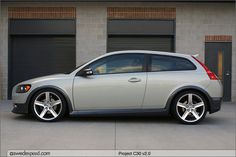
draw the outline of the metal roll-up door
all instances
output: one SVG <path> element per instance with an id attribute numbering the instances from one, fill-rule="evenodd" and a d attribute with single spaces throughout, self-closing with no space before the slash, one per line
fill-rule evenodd
<path id="1" fill-rule="evenodd" d="M 111 36 L 113 37 L 109 37 L 108 44 L 108 52 L 116 51 L 121 50 L 151 50 L 173 52 L 174 46 L 173 47 L 174 43 L 173 38 L 172 36 L 159 37 L 161 36 Z"/>
<path id="2" fill-rule="evenodd" d="M 109 20 L 108 23 L 108 32 L 107 51 L 109 52 L 121 50 L 152 50 L 161 51 L 174 52 L 175 50 L 174 42 L 175 32 L 175 21 L 171 20 Z"/>
<path id="3" fill-rule="evenodd" d="M 20 82 L 37 77 L 53 74 L 60 73 L 64 73 L 70 71 L 75 68 L 76 64 L 75 55 L 75 20 L 10 20 L 10 40 L 9 71 L 9 99 L 11 96 L 11 90 L 13 86 Z"/>

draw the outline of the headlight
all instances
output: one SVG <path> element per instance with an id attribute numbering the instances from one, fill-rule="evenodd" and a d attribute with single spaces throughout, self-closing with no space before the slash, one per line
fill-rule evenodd
<path id="1" fill-rule="evenodd" d="M 21 85 L 17 86 L 16 91 L 16 93 L 25 93 L 29 91 L 31 87 L 31 85 L 27 84 L 23 85 Z"/>

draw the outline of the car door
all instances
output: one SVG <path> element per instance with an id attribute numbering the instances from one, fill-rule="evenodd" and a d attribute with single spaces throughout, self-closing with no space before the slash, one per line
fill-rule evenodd
<path id="1" fill-rule="evenodd" d="M 89 109 L 122 109 L 141 108 L 145 90 L 146 83 L 146 79 L 147 75 L 145 71 L 145 54 L 115 54 L 95 61 L 84 68 L 82 70 L 90 68 L 93 72 L 93 74 L 88 76 L 75 76 L 74 80 L 73 91 L 75 108 L 76 110 Z"/>

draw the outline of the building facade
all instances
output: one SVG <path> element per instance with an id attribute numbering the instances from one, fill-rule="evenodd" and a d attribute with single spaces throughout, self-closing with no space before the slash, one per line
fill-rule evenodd
<path id="1" fill-rule="evenodd" d="M 104 1 L 98 0 L 88 1 L 78 0 L 68 0 L 70 1 L 56 0 L 49 1 L 41 0 L 3 0 L 1 4 L 0 27 L 0 99 L 6 99 L 10 98 L 12 86 L 21 81 L 35 77 L 49 74 L 67 71 L 98 56 L 111 51 L 136 49 L 168 51 L 189 54 L 199 54 L 199 59 L 204 62 L 213 71 L 214 71 L 223 82 L 224 88 L 224 101 L 236 101 L 236 33 L 235 4 L 235 0 L 184 0 L 180 1 L 174 0 L 167 0 L 163 1 L 155 0 L 148 1 L 142 0 L 121 1 L 117 0 L 108 0 Z"/>

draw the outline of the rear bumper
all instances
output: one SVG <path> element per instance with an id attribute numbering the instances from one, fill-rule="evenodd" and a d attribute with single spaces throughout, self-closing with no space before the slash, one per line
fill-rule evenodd
<path id="1" fill-rule="evenodd" d="M 211 100 L 209 108 L 209 112 L 210 114 L 218 111 L 221 109 L 222 98 L 211 98 Z"/>
<path id="2" fill-rule="evenodd" d="M 24 104 L 13 104 L 13 107 L 12 112 L 18 114 L 27 114 L 28 112 L 28 104 L 26 103 Z"/>

